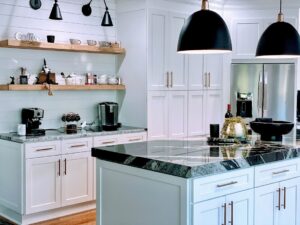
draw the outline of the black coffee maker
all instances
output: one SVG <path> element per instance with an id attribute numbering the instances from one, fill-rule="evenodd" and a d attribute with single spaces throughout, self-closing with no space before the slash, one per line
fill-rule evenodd
<path id="1" fill-rule="evenodd" d="M 113 102 L 101 102 L 103 103 L 99 103 L 98 108 L 99 121 L 99 125 L 102 129 L 106 131 L 110 131 L 117 130 L 121 125 L 122 124 L 118 123 L 118 104 Z"/>
<path id="2" fill-rule="evenodd" d="M 43 129 L 39 129 L 39 127 L 41 124 L 40 120 L 44 117 L 44 111 L 43 109 L 35 108 L 25 108 L 23 109 L 22 110 L 22 124 L 25 124 L 26 126 L 26 135 L 29 136 L 41 136 L 45 135 L 45 130 Z"/>

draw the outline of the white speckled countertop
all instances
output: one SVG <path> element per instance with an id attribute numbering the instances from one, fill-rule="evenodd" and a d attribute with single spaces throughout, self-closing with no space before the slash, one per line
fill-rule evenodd
<path id="1" fill-rule="evenodd" d="M 104 136 L 111 135 L 134 133 L 143 132 L 147 130 L 144 128 L 131 127 L 127 126 L 124 126 L 115 131 L 106 131 L 96 132 L 83 130 L 78 132 L 77 134 L 67 134 L 58 130 L 50 130 L 46 131 L 46 135 L 44 136 L 38 136 L 34 137 L 30 136 L 20 136 L 16 133 L 15 132 L 11 133 L 4 133 L 0 134 L 0 139 L 19 143 L 30 143 L 37 142 L 50 141 L 59 140 L 72 139 L 86 137 Z"/>

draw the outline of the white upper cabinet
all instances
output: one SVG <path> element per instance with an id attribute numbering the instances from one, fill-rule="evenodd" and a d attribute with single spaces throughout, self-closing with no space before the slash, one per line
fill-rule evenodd
<path id="1" fill-rule="evenodd" d="M 186 56 L 177 53 L 177 46 L 179 35 L 185 21 L 186 15 L 159 10 L 150 10 L 149 13 L 149 59 L 148 90 L 187 90 L 187 67 Z"/>

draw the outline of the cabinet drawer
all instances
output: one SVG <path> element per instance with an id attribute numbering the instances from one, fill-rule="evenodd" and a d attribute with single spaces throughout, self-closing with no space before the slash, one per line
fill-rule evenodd
<path id="1" fill-rule="evenodd" d="M 300 160 L 298 159 L 294 159 L 292 160 L 284 161 L 273 163 L 268 165 L 264 165 L 255 167 L 255 187 L 260 186 L 292 178 L 299 176 L 300 176 Z"/>
<path id="2" fill-rule="evenodd" d="M 64 140 L 62 142 L 62 153 L 64 154 L 71 153 L 82 152 L 91 151 L 92 145 L 92 138 L 80 138 L 76 139 Z"/>
<path id="3" fill-rule="evenodd" d="M 130 143 L 146 141 L 147 134 L 145 133 L 147 132 L 143 132 L 139 133 L 135 133 L 125 134 L 121 135 L 119 140 L 119 144 L 123 144 Z"/>
<path id="4" fill-rule="evenodd" d="M 197 202 L 208 199 L 214 198 L 236 192 L 252 188 L 254 187 L 254 172 L 253 168 L 248 168 L 250 169 L 246 169 L 225 173 L 218 175 L 210 176 L 203 178 L 194 179 L 192 185 L 192 202 Z"/>
<path id="5" fill-rule="evenodd" d="M 41 142 L 35 143 L 25 144 L 25 158 L 33 158 L 49 156 L 57 155 L 61 154 L 61 145 L 60 141 L 52 141 L 50 142 Z"/>
<path id="6" fill-rule="evenodd" d="M 110 135 L 110 136 L 94 137 L 93 146 L 96 147 L 107 146 L 112 145 L 116 145 L 120 142 L 119 141 L 118 135 Z"/>

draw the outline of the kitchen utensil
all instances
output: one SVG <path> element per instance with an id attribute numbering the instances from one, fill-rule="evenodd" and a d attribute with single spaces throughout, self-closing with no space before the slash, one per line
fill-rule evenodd
<path id="1" fill-rule="evenodd" d="M 42 3 L 41 2 L 40 0 L 30 0 L 29 2 L 32 9 L 36 10 L 40 8 L 41 8 Z"/>
<path id="2" fill-rule="evenodd" d="M 54 43 L 55 41 L 55 36 L 53 35 L 47 35 L 47 42 L 50 43 Z"/>
<path id="3" fill-rule="evenodd" d="M 26 134 L 26 125 L 24 124 L 18 124 L 17 129 L 17 134 L 21 136 L 25 136 Z"/>
<path id="4" fill-rule="evenodd" d="M 98 105 L 99 124 L 105 131 L 117 130 L 120 126 L 120 125 L 118 122 L 118 104 L 113 102 L 103 102 Z"/>
<path id="5" fill-rule="evenodd" d="M 95 46 L 97 43 L 97 41 L 93 40 L 87 40 L 87 44 L 91 46 Z"/>
<path id="6" fill-rule="evenodd" d="M 78 39 L 70 39 L 70 43 L 74 45 L 80 45 L 81 43 L 82 42 Z"/>
<path id="7" fill-rule="evenodd" d="M 267 120 L 263 120 L 259 118 L 258 118 L 254 121 L 250 122 L 250 126 L 253 131 L 261 135 L 261 140 L 268 141 L 282 141 L 282 135 L 288 134 L 293 128 L 294 124 L 290 122 L 286 121 L 273 121 L 269 119 Z"/>
<path id="8" fill-rule="evenodd" d="M 113 77 L 109 77 L 108 80 L 108 84 L 112 84 L 113 85 L 118 84 L 118 80 L 117 77 L 111 76 Z"/>
<path id="9" fill-rule="evenodd" d="M 44 110 L 39 108 L 25 108 L 23 109 L 22 110 L 22 114 L 21 116 L 22 120 L 22 124 L 25 124 L 26 126 L 26 135 L 29 136 L 40 136 L 45 135 L 45 130 L 41 129 L 39 129 L 39 127 L 41 124 L 40 120 L 44 117 Z"/>
<path id="10" fill-rule="evenodd" d="M 83 5 L 82 10 L 83 15 L 88 16 L 90 16 L 92 12 L 92 9 L 90 5 L 92 1 L 93 0 L 89 0 L 91 1 L 87 4 L 85 5 Z"/>
<path id="11" fill-rule="evenodd" d="M 232 117 L 230 118 L 226 118 L 222 130 L 222 137 L 225 138 L 243 138 L 241 139 L 247 138 L 247 129 L 245 123 L 241 117 Z"/>

